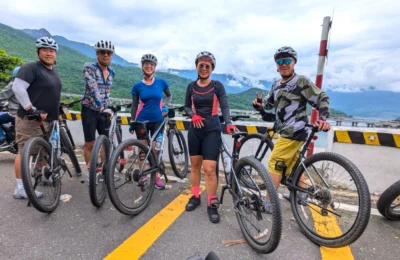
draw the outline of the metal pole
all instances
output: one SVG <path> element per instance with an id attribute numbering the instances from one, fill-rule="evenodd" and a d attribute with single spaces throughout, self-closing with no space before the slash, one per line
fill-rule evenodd
<path id="1" fill-rule="evenodd" d="M 322 32 L 319 53 L 318 65 L 317 70 L 316 81 L 315 83 L 317 87 L 321 89 L 322 87 L 323 75 L 326 57 L 328 52 L 327 48 L 329 31 L 332 23 L 329 15 L 323 19 Z M 315 124 L 318 118 L 318 111 L 314 108 L 313 107 L 311 114 L 311 124 Z M 313 154 L 314 146 L 314 141 L 312 141 L 309 146 L 309 150 L 307 152 L 307 157 L 311 156 Z"/>

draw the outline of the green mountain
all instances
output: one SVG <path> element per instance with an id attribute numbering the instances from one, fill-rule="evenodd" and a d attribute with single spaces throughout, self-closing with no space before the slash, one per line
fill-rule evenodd
<path id="1" fill-rule="evenodd" d="M 68 93 L 79 94 L 83 93 L 83 87 L 84 85 L 82 71 L 84 63 L 95 60 L 85 55 L 80 52 L 65 46 L 59 44 L 59 50 L 57 54 L 57 68 L 63 83 L 63 92 Z M 35 50 L 35 42 L 36 38 L 34 38 L 20 30 L 17 30 L 0 23 L 0 46 L 6 50 L 9 55 L 18 56 L 22 58 L 25 62 L 38 60 Z M 115 64 L 110 65 L 115 69 L 116 75 L 111 93 L 113 97 L 125 98 L 130 96 L 130 90 L 133 83 L 142 79 L 142 70 L 136 67 L 125 67 Z M 187 86 L 191 81 L 168 73 L 156 72 L 157 76 L 165 79 L 170 84 L 172 93 L 178 98 L 183 95 Z"/>
<path id="2" fill-rule="evenodd" d="M 78 51 L 60 44 L 59 45 L 59 50 L 57 54 L 57 66 L 63 85 L 63 93 L 77 94 L 82 95 L 84 85 L 82 71 L 84 63 L 95 60 Z M 37 57 L 34 43 L 36 39 L 24 32 L 0 23 L 0 47 L 6 50 L 9 55 L 18 56 L 22 58 L 24 62 L 35 61 Z M 116 75 L 111 92 L 111 96 L 115 98 L 130 98 L 130 91 L 133 83 L 142 79 L 142 72 L 140 68 L 134 67 L 128 67 L 112 64 L 111 66 L 115 69 Z M 157 76 L 165 79 L 170 84 L 174 104 L 183 104 L 187 86 L 192 80 L 180 77 L 169 73 L 161 72 L 156 72 Z M 255 96 L 255 92 L 262 92 L 263 90 L 254 88 L 243 92 L 235 94 L 228 94 L 230 107 L 234 109 L 252 110 L 252 101 Z"/>

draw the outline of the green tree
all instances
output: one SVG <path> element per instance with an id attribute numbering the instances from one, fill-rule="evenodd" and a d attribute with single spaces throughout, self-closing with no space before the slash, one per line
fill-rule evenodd
<path id="1" fill-rule="evenodd" d="M 23 59 L 19 57 L 15 56 L 9 56 L 6 51 L 7 50 L 1 49 L 0 50 L 0 86 L 5 86 L 9 81 L 12 75 L 11 75 L 13 70 L 16 66 L 24 64 L 23 63 Z"/>

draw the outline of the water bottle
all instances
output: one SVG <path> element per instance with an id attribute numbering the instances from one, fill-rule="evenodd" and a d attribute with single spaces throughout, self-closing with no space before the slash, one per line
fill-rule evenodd
<path id="1" fill-rule="evenodd" d="M 58 142 L 59 138 L 58 133 L 54 128 L 51 138 L 51 141 L 52 147 L 56 149 L 57 147 L 58 149 Z"/>
<path id="2" fill-rule="evenodd" d="M 223 162 L 224 168 L 226 173 L 230 173 L 231 169 L 231 159 L 227 153 L 225 152 L 223 152 Z"/>
<path id="3" fill-rule="evenodd" d="M 156 139 L 155 150 L 159 151 L 160 149 L 161 151 L 162 140 L 163 142 L 163 137 L 162 133 L 159 133 Z"/>

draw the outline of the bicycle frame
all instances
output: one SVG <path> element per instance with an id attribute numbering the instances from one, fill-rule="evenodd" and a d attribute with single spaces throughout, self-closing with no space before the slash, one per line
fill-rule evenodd
<path id="1" fill-rule="evenodd" d="M 164 167 L 162 160 L 163 153 L 164 149 L 165 140 L 167 139 L 169 131 L 176 128 L 176 125 L 171 122 L 169 114 L 165 116 L 163 121 L 152 136 L 147 135 L 147 139 L 146 140 L 148 143 L 148 147 L 150 148 L 146 155 L 144 159 L 144 161 L 146 161 L 151 153 L 153 153 L 153 142 L 157 137 L 157 136 L 160 132 L 162 127 L 164 127 L 163 132 L 163 138 L 160 149 L 158 152 L 158 156 L 156 158 L 155 156 L 156 162 L 156 166 L 153 167 L 144 171 L 143 170 L 143 166 L 144 168 L 145 164 L 142 165 L 140 170 L 141 174 L 140 175 L 142 176 L 150 174 L 154 173 L 152 172 L 160 171 L 160 173 L 164 175 L 166 183 L 167 182 L 169 182 L 167 176 L 165 172 Z M 146 123 L 148 123 L 148 121 L 143 121 L 145 122 L 136 122 L 133 124 L 142 125 L 144 128 L 146 130 L 144 131 L 148 133 L 146 126 Z M 180 110 L 183 108 L 174 108 L 170 111 L 176 110 Z M 182 146 L 181 142 L 179 145 Z M 168 130 L 167 126 L 169 126 Z"/>
<path id="2" fill-rule="evenodd" d="M 225 177 L 226 181 L 226 185 L 223 186 L 220 198 L 220 202 L 222 205 L 223 201 L 223 198 L 225 190 L 228 189 L 234 200 L 237 199 L 236 203 L 240 203 L 240 198 L 238 198 L 236 194 L 232 190 L 232 184 L 234 184 L 239 190 L 239 194 L 242 194 L 242 189 L 238 179 L 237 173 L 235 171 L 235 166 L 239 159 L 238 157 L 239 155 L 237 151 L 238 147 L 237 148 L 236 144 L 241 142 L 237 140 L 243 135 L 247 135 L 247 133 L 242 132 L 238 132 L 233 135 L 234 141 L 233 149 L 232 153 L 229 152 L 227 144 L 225 137 L 223 133 L 221 133 L 221 137 L 220 154 L 221 159 L 223 159 L 222 155 L 224 151 L 231 159 L 231 172 L 227 173 L 224 168 Z M 249 175 L 250 179 L 255 183 L 254 179 Z M 257 185 L 258 192 L 261 194 L 261 190 L 260 190 Z"/>
<path id="3" fill-rule="evenodd" d="M 292 189 L 296 191 L 300 191 L 304 193 L 310 194 L 310 191 L 306 190 L 301 187 L 297 185 L 293 184 L 293 180 L 294 174 L 297 171 L 298 167 L 303 167 L 305 173 L 311 182 L 312 184 L 312 188 L 316 186 L 314 181 L 310 173 L 305 165 L 304 166 L 305 155 L 308 149 L 310 143 L 314 138 L 315 134 L 319 131 L 316 127 L 312 125 L 306 124 L 307 129 L 308 128 L 312 128 L 312 129 L 306 141 L 303 145 L 302 149 L 298 151 L 299 155 L 298 159 L 296 161 L 288 178 L 287 179 L 286 172 L 286 166 L 283 170 L 282 175 L 281 184 L 286 185 L 290 190 Z M 326 186 L 328 188 L 330 187 L 329 186 L 325 179 L 315 167 L 314 166 L 314 170 Z"/>

